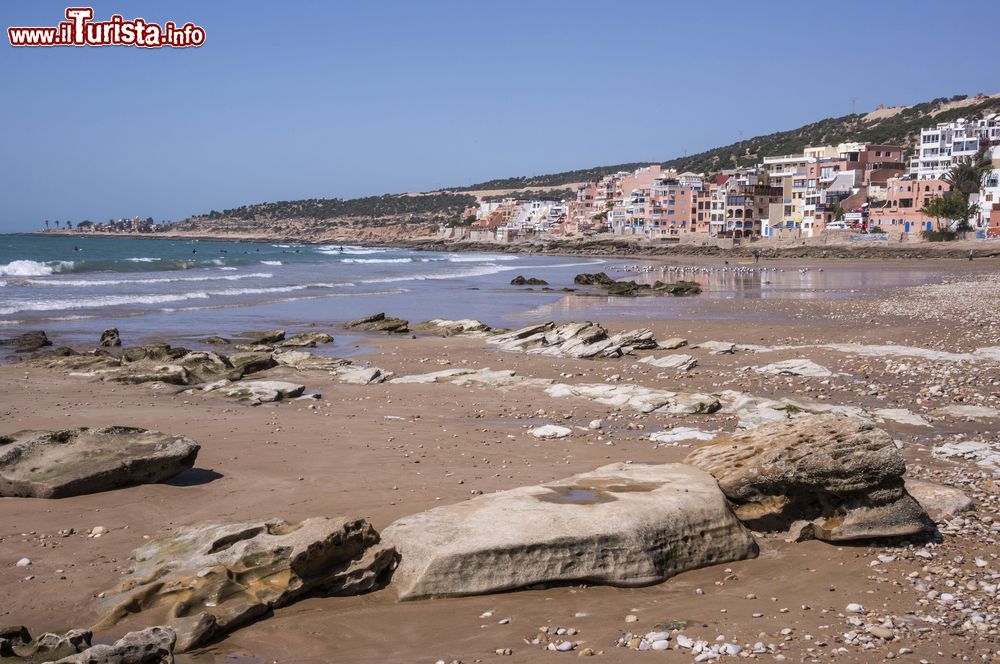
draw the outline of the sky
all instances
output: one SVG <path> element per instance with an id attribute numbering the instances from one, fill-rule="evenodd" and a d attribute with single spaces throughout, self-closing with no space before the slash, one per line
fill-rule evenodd
<path id="1" fill-rule="evenodd" d="M 986 27 L 1000 24 L 1000 3 L 994 0 L 934 2 L 924 0 L 727 2 L 601 1 L 575 0 L 296 2 L 94 0 L 95 21 L 117 14 L 154 22 L 196 23 L 207 31 L 203 47 L 186 49 L 92 48 L 11 48 L 5 35 L 8 26 L 55 26 L 68 5 L 47 0 L 3 1 L 0 10 L 0 232 L 38 229 L 45 219 L 78 221 L 137 216 L 171 220 L 255 202 L 422 191 L 517 175 L 530 175 L 627 162 L 658 161 L 852 112 L 872 110 L 880 101 L 893 106 L 951 95 L 1000 92 L 1000 48 Z"/>

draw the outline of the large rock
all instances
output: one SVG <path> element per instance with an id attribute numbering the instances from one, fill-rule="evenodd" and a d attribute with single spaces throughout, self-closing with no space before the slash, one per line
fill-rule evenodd
<path id="1" fill-rule="evenodd" d="M 40 330 L 26 332 L 13 338 L 0 340 L 0 345 L 10 347 L 17 352 L 34 352 L 46 346 L 53 345 L 47 337 L 45 332 Z"/>
<path id="2" fill-rule="evenodd" d="M 409 325 L 408 321 L 392 317 L 388 317 L 383 313 L 378 313 L 372 315 L 350 321 L 344 325 L 349 329 L 354 329 L 366 331 L 371 331 L 395 333 L 405 333 L 409 331 Z"/>
<path id="3" fill-rule="evenodd" d="M 213 523 L 180 527 L 168 536 L 153 540 L 132 552 L 133 566 L 119 585 L 108 592 L 103 602 L 107 612 L 96 629 L 108 629 L 134 616 L 145 623 L 162 619 L 177 632 L 177 651 L 185 651 L 264 616 L 273 608 L 285 606 L 308 594 L 355 595 L 378 587 L 396 558 L 393 548 L 380 544 L 379 534 L 363 519 L 315 517 L 293 524 L 277 519 L 236 523 Z"/>
<path id="4" fill-rule="evenodd" d="M 548 282 L 542 279 L 531 277 L 524 277 L 523 275 L 519 275 L 510 281 L 510 285 L 523 286 L 547 286 Z"/>
<path id="5" fill-rule="evenodd" d="M 120 347 L 122 343 L 119 332 L 117 328 L 112 327 L 104 330 L 101 335 L 99 342 L 99 347 Z"/>
<path id="6" fill-rule="evenodd" d="M 55 498 L 106 491 L 122 487 L 164 481 L 193 466 L 200 446 L 186 437 L 131 427 L 113 426 L 97 429 L 84 428 L 60 431 L 21 431 L 9 436 L 0 436 L 0 496 Z"/>
<path id="7" fill-rule="evenodd" d="M 690 453 L 686 461 L 709 472 L 717 479 L 722 490 L 733 503 L 738 517 L 753 529 L 764 531 L 785 531 L 798 520 L 812 521 L 817 539 L 837 541 L 915 535 L 929 526 L 927 514 L 904 488 L 905 464 L 891 437 L 866 420 L 830 414 L 818 415 L 765 425 L 750 431 L 733 435 Z"/>
<path id="8" fill-rule="evenodd" d="M 255 380 L 257 381 L 245 381 L 230 385 L 219 387 L 219 391 L 227 397 L 253 405 L 264 403 L 273 402 L 296 397 L 302 395 L 305 389 L 304 385 L 283 381 Z"/>
<path id="9" fill-rule="evenodd" d="M 636 587 L 660 582 L 682 571 L 755 556 L 758 550 L 752 537 L 736 519 L 711 476 L 691 466 L 676 464 L 654 465 L 614 464 L 545 485 L 524 487 L 472 499 L 400 519 L 384 530 L 383 540 L 397 549 L 401 560 L 392 580 L 400 599 L 470 595 L 507 591 L 537 584 L 583 582 Z"/>

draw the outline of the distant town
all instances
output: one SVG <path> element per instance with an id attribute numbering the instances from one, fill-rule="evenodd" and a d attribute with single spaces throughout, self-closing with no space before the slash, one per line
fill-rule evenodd
<path id="1" fill-rule="evenodd" d="M 536 238 L 558 239 L 603 236 L 681 242 L 808 239 L 834 233 L 858 240 L 938 240 L 1000 237 L 1000 118 L 995 112 L 977 120 L 958 119 L 922 129 L 912 155 L 901 145 L 849 142 L 805 148 L 801 153 L 765 156 L 758 163 L 713 174 L 667 170 L 658 164 L 615 173 L 569 188 L 547 191 L 481 192 L 459 216 L 438 222 L 438 238 L 500 243 Z M 51 232 L 126 234 L 166 233 L 175 225 L 137 217 L 99 222 L 44 221 L 44 230 Z"/>
<path id="2" fill-rule="evenodd" d="M 811 238 L 828 231 L 853 231 L 876 236 L 970 233 L 978 237 L 1000 237 L 1000 119 L 994 114 L 980 120 L 944 123 L 921 130 L 918 151 L 907 159 L 904 147 L 855 142 L 808 148 L 801 154 L 767 156 L 754 166 L 724 171 L 711 178 L 701 173 L 664 171 L 658 164 L 613 174 L 578 187 L 575 200 L 527 200 L 516 194 L 497 202 L 483 202 L 466 212 L 467 224 L 441 229 L 445 236 L 482 241 L 507 241 L 538 234 L 569 236 L 608 234 L 652 239 L 715 238 Z"/>

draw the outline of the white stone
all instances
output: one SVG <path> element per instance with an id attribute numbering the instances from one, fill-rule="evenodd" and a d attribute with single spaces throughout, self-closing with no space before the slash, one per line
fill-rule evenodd
<path id="1" fill-rule="evenodd" d="M 528 430 L 533 437 L 544 439 L 557 438 L 564 438 L 572 434 L 572 430 L 569 428 L 557 425 L 550 424 Z"/>

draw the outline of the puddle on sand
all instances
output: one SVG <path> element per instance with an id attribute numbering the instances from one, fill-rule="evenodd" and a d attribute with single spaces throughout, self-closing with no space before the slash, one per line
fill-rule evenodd
<path id="1" fill-rule="evenodd" d="M 606 481 L 587 486 L 564 486 L 546 487 L 551 493 L 536 496 L 540 501 L 561 504 L 567 504 L 582 505 L 604 503 L 618 500 L 612 493 L 650 492 L 658 488 L 663 484 L 655 482 L 636 482 L 616 483 L 612 481 Z"/>

